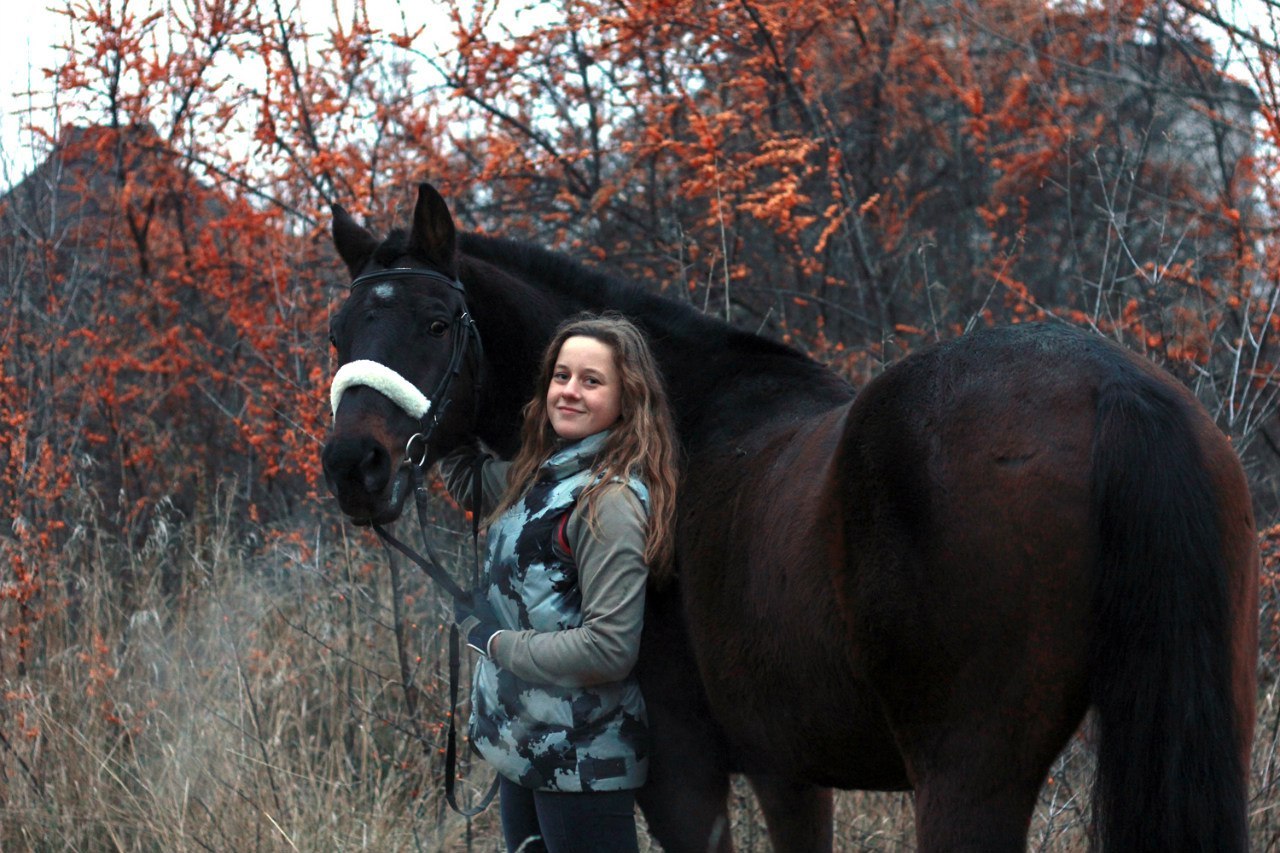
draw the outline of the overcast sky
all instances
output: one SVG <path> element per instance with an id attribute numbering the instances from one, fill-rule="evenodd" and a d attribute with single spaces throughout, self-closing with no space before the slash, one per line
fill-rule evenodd
<path id="1" fill-rule="evenodd" d="M 33 89 L 48 91 L 50 85 L 40 69 L 56 67 L 61 53 L 53 45 L 68 43 L 70 31 L 66 17 L 51 10 L 49 6 L 61 6 L 64 0 L 5 0 L 7 7 L 0 21 L 0 189 L 18 180 L 35 164 L 30 137 L 22 131 L 23 113 L 32 103 L 27 97 L 13 94 Z M 314 14 L 316 23 L 331 20 L 335 5 L 348 20 L 355 0 L 283 0 L 285 11 L 301 9 L 301 15 Z M 381 29 L 399 32 L 402 26 L 401 0 L 364 0 L 373 24 Z M 436 0 L 404 0 L 403 9 L 410 32 L 430 18 L 441 19 L 441 4 Z M 136 12 L 165 5 L 165 0 L 131 0 L 131 9 Z M 39 109 L 49 107 L 50 96 L 45 94 L 37 97 L 34 105 Z"/>
<path id="2" fill-rule="evenodd" d="M 20 111 L 26 107 L 26 99 L 17 97 L 13 93 L 27 89 L 30 78 L 38 89 L 45 85 L 38 71 L 40 67 L 55 64 L 55 53 L 51 45 L 62 40 L 67 30 L 65 19 L 44 8 L 44 0 L 23 3 L 11 3 L 0 26 L 0 187 L 15 180 L 32 165 L 27 143 L 19 132 L 22 121 Z M 19 174 L 4 175 L 6 170 L 19 169 Z"/>

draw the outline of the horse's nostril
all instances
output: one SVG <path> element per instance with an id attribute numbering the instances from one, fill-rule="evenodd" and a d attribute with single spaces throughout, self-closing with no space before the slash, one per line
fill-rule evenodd
<path id="1" fill-rule="evenodd" d="M 362 483 L 366 491 L 370 494 L 378 494 L 386 485 L 388 480 L 390 468 L 388 455 L 380 445 L 374 445 L 368 449 L 361 460 L 358 471 Z"/>

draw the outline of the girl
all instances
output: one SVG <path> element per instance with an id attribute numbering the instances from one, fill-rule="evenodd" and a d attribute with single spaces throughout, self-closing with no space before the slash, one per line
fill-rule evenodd
<path id="1" fill-rule="evenodd" d="M 525 407 L 521 449 L 510 463 L 484 457 L 482 475 L 484 505 L 490 506 L 486 579 L 470 602 L 458 605 L 456 615 L 467 641 L 482 654 L 473 682 L 471 736 L 474 746 L 500 773 L 501 820 L 509 851 L 638 851 L 633 799 L 647 772 L 646 709 L 632 672 L 639 649 L 647 578 L 661 579 L 672 570 L 676 453 L 671 415 L 656 363 L 641 332 L 624 318 L 587 316 L 570 320 L 558 329 L 543 361 L 538 395 Z M 451 494 L 468 503 L 476 449 L 464 447 L 441 460 L 442 471 Z"/>

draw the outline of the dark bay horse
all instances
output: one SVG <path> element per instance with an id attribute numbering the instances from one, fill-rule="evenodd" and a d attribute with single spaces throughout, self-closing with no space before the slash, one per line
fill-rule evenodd
<path id="1" fill-rule="evenodd" d="M 1062 326 L 1026 326 L 978 332 L 905 358 L 859 392 L 798 352 L 524 243 L 458 233 L 442 197 L 424 184 L 409 228 L 379 241 L 338 207 L 332 224 L 336 248 L 354 277 L 378 272 L 353 289 L 331 325 L 339 362 L 383 365 L 393 383 L 353 382 L 340 397 L 322 462 L 341 509 L 358 523 L 392 521 L 402 510 L 407 455 L 424 466 L 472 434 L 508 457 L 516 449 L 519 408 L 533 395 L 537 358 L 560 319 L 581 310 L 619 310 L 646 329 L 668 382 L 685 462 L 679 501 L 677 581 L 649 593 L 639 673 L 653 729 L 651 776 L 639 799 L 653 833 L 667 851 L 730 850 L 726 800 L 731 773 L 746 774 L 758 796 L 776 851 L 826 851 L 833 845 L 831 788 L 913 789 L 920 850 L 1021 850 L 1046 770 L 1090 709 L 1096 714 L 1095 836 L 1104 850 L 1245 850 L 1247 765 L 1254 720 L 1258 557 L 1247 483 L 1229 443 L 1185 388 L 1145 361 L 1096 336 Z M 404 401 L 417 391 L 430 400 L 427 414 Z M 484 349 L 465 344 L 473 320 Z"/>

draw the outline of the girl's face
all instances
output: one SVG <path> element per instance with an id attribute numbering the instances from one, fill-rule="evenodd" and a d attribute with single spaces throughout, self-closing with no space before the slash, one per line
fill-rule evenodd
<path id="1" fill-rule="evenodd" d="M 612 348 L 599 340 L 584 336 L 571 336 L 564 341 L 558 354 L 547 391 L 546 406 L 549 420 L 557 435 L 566 440 L 579 440 L 608 428 L 618 420 L 621 412 L 621 386 Z"/>

